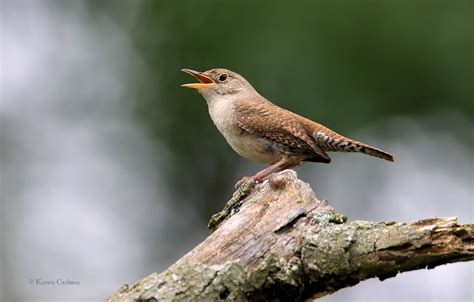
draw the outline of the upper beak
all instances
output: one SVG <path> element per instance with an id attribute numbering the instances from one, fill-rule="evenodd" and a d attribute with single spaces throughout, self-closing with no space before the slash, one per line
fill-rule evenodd
<path id="1" fill-rule="evenodd" d="M 191 75 L 198 79 L 200 83 L 198 83 L 182 84 L 181 87 L 191 88 L 198 89 L 207 88 L 212 86 L 216 84 L 215 83 L 213 79 L 205 75 L 204 75 L 200 72 L 189 69 L 183 69 L 180 71 L 182 71 Z"/>

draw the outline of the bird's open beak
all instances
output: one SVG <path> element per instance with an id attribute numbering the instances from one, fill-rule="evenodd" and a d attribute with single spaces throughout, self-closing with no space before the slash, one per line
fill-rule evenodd
<path id="1" fill-rule="evenodd" d="M 200 72 L 188 69 L 183 69 L 180 71 L 182 71 L 191 75 L 198 79 L 200 83 L 198 83 L 182 84 L 181 87 L 191 88 L 198 89 L 207 88 L 211 87 L 215 85 L 215 83 L 213 79 L 209 77 L 204 75 Z"/>

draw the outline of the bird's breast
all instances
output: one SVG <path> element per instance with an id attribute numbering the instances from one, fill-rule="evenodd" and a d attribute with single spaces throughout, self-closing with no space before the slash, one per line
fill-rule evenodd
<path id="1" fill-rule="evenodd" d="M 249 134 L 245 132 L 241 132 L 238 134 L 232 134 L 225 136 L 227 141 L 234 151 L 235 151 L 241 156 L 248 159 L 259 162 L 264 163 L 271 164 L 276 162 L 281 159 L 282 153 L 272 152 L 272 143 L 265 139 L 254 136 L 253 134 Z"/>
<path id="2" fill-rule="evenodd" d="M 221 133 L 225 136 L 227 132 L 232 131 L 233 125 L 235 124 L 232 103 L 230 100 L 221 100 L 215 101 L 208 102 L 208 107 L 210 116 L 213 122 Z"/>
<path id="3" fill-rule="evenodd" d="M 235 112 L 232 106 L 232 101 L 220 100 L 219 102 L 211 103 L 208 102 L 209 112 L 211 118 L 218 129 L 235 152 L 236 151 L 240 156 L 248 159 L 264 163 L 274 163 L 280 159 L 280 154 L 269 152 L 269 141 L 263 138 L 258 137 L 245 131 L 238 126 Z"/>

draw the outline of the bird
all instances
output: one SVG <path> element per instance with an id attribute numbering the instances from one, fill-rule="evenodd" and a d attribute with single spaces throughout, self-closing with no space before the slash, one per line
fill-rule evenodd
<path id="1" fill-rule="evenodd" d="M 274 104 L 258 93 L 254 87 L 240 74 L 224 68 L 216 68 L 201 72 L 189 69 L 182 69 L 182 71 L 195 77 L 199 82 L 180 85 L 183 87 L 196 89 L 206 100 L 211 119 L 232 149 L 241 156 L 250 160 L 270 165 L 251 177 L 244 177 L 235 184 L 236 189 L 248 181 L 259 183 L 263 181 L 276 170 L 280 171 L 293 168 L 304 162 L 331 163 L 331 160 L 327 152 L 358 152 L 393 162 L 395 157 L 387 152 L 367 144 L 346 137 L 331 130 L 325 126 Z"/>

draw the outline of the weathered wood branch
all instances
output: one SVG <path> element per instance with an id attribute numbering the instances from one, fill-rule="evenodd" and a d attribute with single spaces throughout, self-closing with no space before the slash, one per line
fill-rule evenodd
<path id="1" fill-rule="evenodd" d="M 474 224 L 459 225 L 456 218 L 433 218 L 408 223 L 388 222 L 346 221 L 346 217 L 337 213 L 325 202 L 317 199 L 308 184 L 297 179 L 295 171 L 287 170 L 271 176 L 269 180 L 259 185 L 246 197 L 251 189 L 250 185 L 237 192 L 224 211 L 213 216 L 209 226 L 216 230 L 203 242 L 161 274 L 154 273 L 130 286 L 126 285 L 107 300 L 112 301 L 226 300 L 235 301 L 259 300 L 296 301 L 323 296 L 375 276 L 381 280 L 394 276 L 399 272 L 425 268 L 433 268 L 437 265 L 474 259 Z"/>

